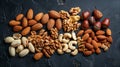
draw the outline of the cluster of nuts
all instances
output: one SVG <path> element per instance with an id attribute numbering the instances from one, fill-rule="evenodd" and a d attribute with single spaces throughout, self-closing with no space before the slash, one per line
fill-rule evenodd
<path id="1" fill-rule="evenodd" d="M 84 11 L 81 16 L 82 17 L 82 21 L 83 21 L 81 25 L 81 29 L 83 30 L 80 30 L 77 34 L 78 38 L 79 36 L 78 42 L 79 46 L 78 47 L 79 52 L 83 52 L 83 54 L 87 56 L 93 54 L 95 52 L 98 54 L 102 53 L 101 52 L 100 48 L 104 49 L 104 51 L 107 51 L 110 46 L 112 42 L 112 39 L 111 34 L 112 34 L 110 29 L 108 28 L 110 24 L 110 20 L 107 18 L 105 18 L 101 23 L 100 20 L 101 19 L 103 15 L 102 12 L 97 9 L 96 8 L 93 12 L 93 14 L 90 18 L 90 12 L 88 11 Z"/>
<path id="2" fill-rule="evenodd" d="M 73 7 L 75 8 L 71 8 L 69 12 L 69 13 L 66 11 L 62 10 L 59 12 L 61 17 L 63 20 L 63 27 L 64 31 L 68 32 L 73 30 L 77 30 L 80 26 L 81 24 L 77 22 L 80 20 L 80 16 L 78 15 L 81 11 L 82 10 L 78 7 Z"/>
<path id="3" fill-rule="evenodd" d="M 18 53 L 20 57 L 24 57 L 25 56 L 30 52 L 35 53 L 35 49 L 32 43 L 28 41 L 29 40 L 25 37 L 22 37 L 22 35 L 18 33 L 14 33 L 13 36 L 9 36 L 5 38 L 5 42 L 7 43 L 11 43 L 11 45 L 9 47 L 9 53 L 11 56 L 15 56 L 16 54 L 17 53 Z"/>
<path id="4" fill-rule="evenodd" d="M 84 52 L 82 53 L 86 56 L 90 55 L 94 53 L 100 54 L 101 52 L 101 48 L 105 51 L 107 51 L 110 46 L 112 42 L 112 38 L 111 34 L 112 34 L 111 30 L 107 27 L 110 25 L 110 20 L 107 18 L 105 18 L 101 23 L 100 20 L 103 16 L 102 12 L 97 9 L 94 10 L 92 16 L 90 16 L 90 12 L 89 11 L 85 11 L 80 15 L 78 15 L 81 11 L 80 7 L 74 7 L 70 9 L 69 12 L 62 10 L 58 12 L 54 10 L 50 10 L 49 12 L 44 14 L 45 13 L 41 12 L 35 15 L 35 18 L 33 15 L 34 13 L 32 9 L 29 9 L 26 17 L 22 14 L 19 14 L 17 15 L 15 20 L 11 20 L 9 23 L 9 25 L 13 27 L 13 31 L 16 32 L 21 32 L 21 34 L 17 33 L 14 33 L 12 38 L 9 36 L 5 38 L 5 42 L 7 43 L 11 43 L 11 45 L 9 47 L 9 52 L 11 56 L 15 56 L 16 53 L 19 53 L 19 56 L 22 57 L 26 56 L 29 52 L 35 53 L 34 55 L 34 59 L 37 60 L 41 59 L 44 55 L 45 56 L 49 58 L 56 52 L 59 54 L 69 53 L 70 54 L 74 56 L 78 54 L 78 52 Z M 64 33 L 59 34 L 59 32 L 63 27 Z M 77 30 L 79 29 L 80 28 L 79 32 L 76 31 Z M 42 26 L 44 26 L 47 28 L 43 29 L 44 27 Z M 77 32 L 77 34 L 75 33 Z M 83 23 L 80 23 L 81 22 Z"/>
<path id="5" fill-rule="evenodd" d="M 71 32 L 73 33 L 69 33 L 59 34 L 59 37 L 58 38 L 61 43 L 61 44 L 63 46 L 58 49 L 57 50 L 58 54 L 64 54 L 64 52 L 69 53 L 72 55 L 77 55 L 78 54 L 77 45 L 77 39 L 76 35 L 74 31 Z"/>

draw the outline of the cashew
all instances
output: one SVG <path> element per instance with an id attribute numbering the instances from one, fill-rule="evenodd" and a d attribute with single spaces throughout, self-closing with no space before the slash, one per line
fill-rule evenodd
<path id="1" fill-rule="evenodd" d="M 22 42 L 24 46 L 25 47 L 26 47 L 28 43 L 28 39 L 26 37 L 22 37 Z"/>
<path id="2" fill-rule="evenodd" d="M 70 38 L 72 37 L 70 33 L 64 33 L 64 37 L 67 38 L 67 37 Z"/>
<path id="3" fill-rule="evenodd" d="M 74 31 L 72 31 L 72 37 L 74 40 L 78 40 L 77 39 L 76 35 Z"/>
<path id="4" fill-rule="evenodd" d="M 72 51 L 69 49 L 68 49 L 64 52 L 69 53 Z"/>
<path id="5" fill-rule="evenodd" d="M 78 50 L 76 48 L 72 53 L 71 51 L 71 55 L 75 56 L 76 55 L 78 54 Z"/>
<path id="6" fill-rule="evenodd" d="M 68 45 L 68 46 L 71 50 L 75 50 L 76 48 L 76 47 L 72 45 L 77 45 L 77 41 L 70 41 Z"/>
<path id="7" fill-rule="evenodd" d="M 66 38 L 62 39 L 62 42 L 67 43 L 69 42 L 69 39 L 64 39 Z"/>
<path id="8" fill-rule="evenodd" d="M 102 48 L 103 48 L 105 52 L 106 50 L 107 52 L 108 48 L 106 45 L 102 44 L 101 47 Z"/>
<path id="9" fill-rule="evenodd" d="M 68 49 L 68 45 L 64 43 L 63 45 L 62 43 L 63 49 L 63 51 L 66 51 Z"/>
<path id="10" fill-rule="evenodd" d="M 60 42 L 62 42 L 63 34 L 60 34 L 58 38 Z"/>
<path id="11" fill-rule="evenodd" d="M 14 40 L 11 44 L 11 46 L 16 47 L 20 45 L 21 45 L 21 40 L 20 39 L 18 40 Z"/>
<path id="12" fill-rule="evenodd" d="M 61 49 L 57 49 L 58 54 L 64 54 L 63 50 Z"/>
<path id="13" fill-rule="evenodd" d="M 5 41 L 5 43 L 12 43 L 14 40 L 14 38 L 9 36 L 4 39 Z"/>

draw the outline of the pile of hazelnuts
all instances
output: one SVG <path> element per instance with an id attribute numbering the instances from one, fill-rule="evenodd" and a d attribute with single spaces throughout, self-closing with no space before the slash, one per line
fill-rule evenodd
<path id="1" fill-rule="evenodd" d="M 110 19 L 109 18 L 105 18 L 104 20 L 100 22 L 100 20 L 103 16 L 103 14 L 100 10 L 96 9 L 94 9 L 91 15 L 90 11 L 84 11 L 81 16 L 82 24 L 81 28 L 85 30 L 89 28 L 91 28 L 95 31 L 102 29 L 105 29 L 109 27 L 110 23 Z"/>

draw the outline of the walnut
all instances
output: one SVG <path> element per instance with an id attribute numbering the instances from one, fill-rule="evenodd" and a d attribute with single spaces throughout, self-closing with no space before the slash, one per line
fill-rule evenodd
<path id="1" fill-rule="evenodd" d="M 58 37 L 58 32 L 57 28 L 53 28 L 50 30 L 51 36 L 53 39 L 59 38 Z"/>
<path id="2" fill-rule="evenodd" d="M 73 7 L 75 8 L 71 8 L 69 12 L 73 15 L 76 15 L 80 13 L 81 11 L 80 7 Z"/>
<path id="3" fill-rule="evenodd" d="M 67 11 L 62 10 L 59 12 L 62 19 L 66 19 L 69 18 L 70 15 L 69 14 Z"/>
<path id="4" fill-rule="evenodd" d="M 70 19 L 73 21 L 71 22 L 76 22 L 80 20 L 80 16 L 78 15 L 74 15 L 76 16 L 70 16 Z"/>

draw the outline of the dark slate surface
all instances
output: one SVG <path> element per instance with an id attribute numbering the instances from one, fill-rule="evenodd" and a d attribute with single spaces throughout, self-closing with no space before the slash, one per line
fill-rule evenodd
<path id="1" fill-rule="evenodd" d="M 120 67 L 120 0 L 64 0 L 64 5 L 58 5 L 57 0 L 0 0 L 0 67 Z M 80 52 L 77 56 L 73 57 L 69 55 L 65 54 L 60 56 L 60 55 L 55 54 L 49 59 L 48 59 L 44 57 L 40 60 L 38 61 L 34 61 L 32 58 L 33 54 L 30 54 L 23 58 L 19 58 L 18 56 L 14 57 L 10 57 L 8 53 L 8 47 L 9 45 L 4 43 L 3 39 L 7 36 L 12 35 L 13 32 L 10 30 L 12 30 L 10 26 L 8 26 L 8 23 L 10 19 L 14 19 L 17 14 L 22 13 L 26 14 L 27 10 L 30 8 L 32 8 L 33 9 L 35 13 L 40 12 L 40 11 L 47 12 L 52 9 L 59 10 L 63 9 L 66 10 L 67 10 L 75 6 L 80 6 L 82 9 L 82 11 L 86 10 L 90 10 L 91 11 L 96 7 L 102 11 L 104 15 L 104 17 L 109 17 L 111 20 L 110 28 L 111 28 L 113 33 L 112 36 L 114 41 L 110 48 L 107 52 L 103 52 L 99 55 L 94 54 L 88 57 L 83 56 Z"/>

